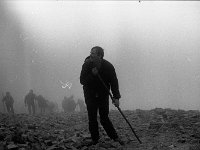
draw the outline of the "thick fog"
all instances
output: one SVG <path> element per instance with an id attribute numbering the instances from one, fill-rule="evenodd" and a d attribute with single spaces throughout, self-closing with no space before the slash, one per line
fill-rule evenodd
<path id="1" fill-rule="evenodd" d="M 5 1 L 0 3 L 0 93 L 10 92 L 15 101 L 14 106 L 17 112 L 21 112 L 25 109 L 24 104 L 24 97 L 31 88 L 35 93 L 44 95 L 48 100 L 55 101 L 60 105 L 65 95 L 66 96 L 74 95 L 75 99 L 81 98 L 84 99 L 83 94 L 82 87 L 79 81 L 80 71 L 85 58 L 89 55 L 90 49 L 94 46 L 101 46 L 105 51 L 105 58 L 114 65 L 118 77 L 120 90 L 122 97 L 120 100 L 122 109 L 151 109 L 156 107 L 180 109 L 200 109 L 200 103 L 200 3 L 196 1 L 183 1 L 179 2 L 165 1 L 160 2 L 156 1 L 128 1 L 124 2 L 120 1 L 44 1 L 36 1 Z"/>

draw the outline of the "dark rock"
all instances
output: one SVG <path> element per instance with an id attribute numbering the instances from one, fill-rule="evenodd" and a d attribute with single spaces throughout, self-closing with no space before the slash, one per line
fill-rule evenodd
<path id="1" fill-rule="evenodd" d="M 153 129 L 158 130 L 163 124 L 164 123 L 154 122 L 150 122 L 150 124 L 148 128 L 149 129 Z"/>
<path id="2" fill-rule="evenodd" d="M 181 143 L 185 143 L 187 141 L 184 139 L 180 139 L 176 142 Z"/>

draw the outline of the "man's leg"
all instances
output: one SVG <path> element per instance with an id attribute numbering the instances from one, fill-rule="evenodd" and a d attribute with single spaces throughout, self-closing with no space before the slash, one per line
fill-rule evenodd
<path id="1" fill-rule="evenodd" d="M 14 113 L 14 111 L 13 104 L 11 104 L 10 109 L 12 113 L 13 115 Z"/>
<path id="2" fill-rule="evenodd" d="M 32 106 L 33 115 L 35 115 L 35 105 L 33 103 Z"/>
<path id="3" fill-rule="evenodd" d="M 89 118 L 89 130 L 91 134 L 91 137 L 94 142 L 98 142 L 99 138 L 98 124 L 97 119 L 97 110 L 98 108 L 96 103 L 94 99 L 94 101 L 90 100 L 91 101 L 87 102 L 88 120 Z"/>
<path id="4" fill-rule="evenodd" d="M 7 103 L 6 105 L 7 113 L 11 112 L 10 111 L 10 107 Z"/>
<path id="5" fill-rule="evenodd" d="M 110 138 L 114 140 L 118 138 L 118 136 L 115 129 L 114 129 L 113 125 L 108 116 L 109 112 L 109 99 L 107 98 L 108 99 L 103 99 L 98 101 L 100 102 L 99 107 L 100 121 L 107 134 Z"/>
<path id="6" fill-rule="evenodd" d="M 45 112 L 45 108 L 43 106 L 42 111 L 43 115 Z"/>
<path id="7" fill-rule="evenodd" d="M 31 106 L 32 105 L 28 104 L 28 110 L 30 116 L 31 114 Z"/>

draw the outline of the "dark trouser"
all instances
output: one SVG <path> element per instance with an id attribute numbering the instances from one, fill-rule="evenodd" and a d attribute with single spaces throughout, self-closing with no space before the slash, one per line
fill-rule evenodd
<path id="1" fill-rule="evenodd" d="M 35 105 L 33 104 L 28 104 L 28 109 L 30 116 L 31 114 L 31 110 L 32 108 L 32 113 L 35 114 Z"/>
<path id="2" fill-rule="evenodd" d="M 13 104 L 6 104 L 7 112 L 9 113 L 13 113 L 14 114 Z"/>
<path id="3" fill-rule="evenodd" d="M 40 113 L 43 114 L 45 113 L 45 106 L 39 106 L 40 110 Z"/>
<path id="4" fill-rule="evenodd" d="M 41 107 L 40 110 L 41 108 L 41 114 L 44 114 L 45 112 L 45 107 Z"/>
<path id="5" fill-rule="evenodd" d="M 109 112 L 109 97 L 107 97 L 103 99 L 98 98 L 88 99 L 86 99 L 86 103 L 87 107 L 89 122 L 89 130 L 91 134 L 92 140 L 95 141 L 99 140 L 99 132 L 98 128 L 97 113 L 99 109 L 100 121 L 101 124 L 105 130 L 107 134 L 111 139 L 115 139 L 119 137 L 118 136 L 108 116 Z"/>

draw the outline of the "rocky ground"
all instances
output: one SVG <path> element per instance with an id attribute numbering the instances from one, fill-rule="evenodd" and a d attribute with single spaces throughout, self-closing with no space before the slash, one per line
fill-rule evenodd
<path id="1" fill-rule="evenodd" d="M 87 142 L 91 140 L 88 130 L 88 122 L 87 113 L 78 113 L 68 114 L 60 113 L 32 116 L 25 114 L 17 114 L 13 116 L 9 116 L 8 114 L 0 114 L 0 150 L 65 150 L 69 149 L 76 150 L 78 149 L 83 150 L 106 150 L 104 149 L 113 150 L 185 150 L 200 150 L 200 112 L 192 110 L 190 111 L 166 109 L 157 108 L 152 110 L 146 110 L 124 111 L 123 112 L 133 127 L 136 133 L 142 142 L 142 144 L 139 143 L 127 124 L 118 111 L 110 111 L 110 117 L 119 135 L 126 144 L 123 146 L 109 139 L 105 132 L 101 126 L 99 128 L 101 136 L 100 143 L 94 146 L 85 146 Z"/>

